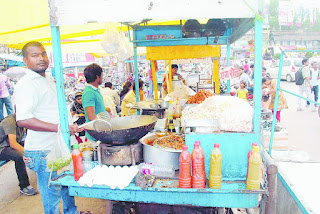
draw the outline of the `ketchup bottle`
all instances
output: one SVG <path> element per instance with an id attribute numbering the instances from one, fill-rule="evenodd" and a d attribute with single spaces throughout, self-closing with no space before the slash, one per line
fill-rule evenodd
<path id="1" fill-rule="evenodd" d="M 84 172 L 83 168 L 82 155 L 81 151 L 79 150 L 79 146 L 78 144 L 74 144 L 73 147 L 72 156 L 74 172 L 74 179 L 77 181 L 83 176 Z"/>
<path id="2" fill-rule="evenodd" d="M 200 148 L 200 143 L 198 140 L 194 145 L 194 149 L 191 156 L 192 160 L 192 188 L 205 188 L 206 177 L 205 174 L 205 168 L 204 163 L 205 165 L 203 149 L 202 151 Z"/>
<path id="3" fill-rule="evenodd" d="M 191 188 L 191 157 L 189 152 L 188 151 L 188 147 L 187 145 L 183 145 L 182 150 L 183 150 L 180 155 L 179 160 L 179 188 Z"/>

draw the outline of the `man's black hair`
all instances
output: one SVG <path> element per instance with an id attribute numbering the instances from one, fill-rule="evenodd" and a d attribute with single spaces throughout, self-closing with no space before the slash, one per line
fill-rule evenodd
<path id="1" fill-rule="evenodd" d="M 267 70 L 266 67 L 261 67 L 263 68 L 261 69 L 266 71 Z"/>
<path id="2" fill-rule="evenodd" d="M 176 64 L 172 64 L 171 68 L 174 69 L 172 68 L 177 68 L 178 70 L 178 65 Z"/>
<path id="3" fill-rule="evenodd" d="M 268 80 L 272 80 L 271 79 L 270 77 L 266 77 L 262 78 L 262 83 L 264 83 Z"/>
<path id="4" fill-rule="evenodd" d="M 254 64 L 252 64 L 251 63 L 250 68 L 254 68 Z"/>
<path id="5" fill-rule="evenodd" d="M 102 73 L 102 69 L 98 64 L 94 63 L 93 63 L 89 65 L 84 69 L 84 73 L 86 80 L 86 82 L 89 83 L 93 82 L 98 78 L 96 77 L 100 77 Z"/>
<path id="6" fill-rule="evenodd" d="M 308 58 L 304 58 L 302 61 L 302 65 L 304 65 L 309 59 Z"/>
<path id="7" fill-rule="evenodd" d="M 42 47 L 44 46 L 40 43 L 36 41 L 32 41 L 30 42 L 29 42 L 23 46 L 22 51 L 22 53 L 23 57 L 27 57 L 27 49 L 30 47 Z"/>
<path id="8" fill-rule="evenodd" d="M 144 82 L 141 80 L 140 79 L 138 85 L 139 83 L 139 89 L 142 89 Z M 133 84 L 133 90 L 135 90 L 135 81 Z"/>
<path id="9" fill-rule="evenodd" d="M 107 87 L 110 88 L 112 87 L 112 83 L 110 82 L 106 82 L 105 85 L 106 89 Z"/>

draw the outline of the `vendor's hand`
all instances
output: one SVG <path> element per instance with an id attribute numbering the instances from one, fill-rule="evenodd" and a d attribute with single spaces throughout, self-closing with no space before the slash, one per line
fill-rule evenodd
<path id="1" fill-rule="evenodd" d="M 111 112 L 111 109 L 108 107 L 105 108 L 107 112 Z"/>
<path id="2" fill-rule="evenodd" d="M 74 135 L 75 133 L 80 132 L 84 130 L 84 128 L 80 128 L 82 129 L 78 128 L 78 126 L 76 125 L 69 125 L 69 129 L 70 135 Z"/>

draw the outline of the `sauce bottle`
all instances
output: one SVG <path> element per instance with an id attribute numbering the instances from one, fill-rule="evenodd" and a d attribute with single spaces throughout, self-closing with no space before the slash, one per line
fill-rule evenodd
<path id="1" fill-rule="evenodd" d="M 201 146 L 201 142 L 199 141 L 194 142 L 198 144 L 199 144 L 200 151 L 202 152 L 203 156 L 204 158 L 205 156 L 205 154 L 203 148 Z M 204 175 L 206 178 L 205 164 L 203 164 L 203 169 Z"/>
<path id="2" fill-rule="evenodd" d="M 203 160 L 205 160 L 203 151 L 201 151 L 199 141 L 196 141 L 194 145 L 194 149 L 191 156 L 192 162 L 192 188 L 205 188 L 205 183 L 206 179 L 205 172 L 205 165 L 204 167 L 205 161 Z"/>
<path id="3" fill-rule="evenodd" d="M 260 189 L 260 185 L 261 169 L 262 160 L 260 155 L 259 152 L 259 148 L 258 146 L 254 146 L 252 155 L 250 156 L 249 163 L 247 179 L 247 189 L 256 190 Z"/>
<path id="4" fill-rule="evenodd" d="M 221 188 L 222 179 L 221 172 L 222 155 L 220 149 L 219 150 L 220 145 L 218 144 L 214 144 L 214 148 L 211 155 L 210 169 L 209 182 L 209 187 L 213 189 L 217 189 Z"/>
<path id="5" fill-rule="evenodd" d="M 84 172 L 83 168 L 82 155 L 81 151 L 79 150 L 79 146 L 78 144 L 74 144 L 73 147 L 72 156 L 73 164 L 74 174 L 74 179 L 77 181 L 83 176 Z"/>
<path id="6" fill-rule="evenodd" d="M 169 105 L 167 113 L 168 126 L 167 129 L 168 132 L 175 132 L 175 128 L 173 120 L 174 114 L 174 110 L 175 112 L 172 100 L 170 100 L 169 103 Z"/>
<path id="7" fill-rule="evenodd" d="M 253 147 L 258 145 L 256 144 L 258 143 L 252 143 L 252 148 L 251 149 L 248 153 L 248 158 L 247 171 L 247 177 L 248 175 L 249 161 L 249 160 L 253 152 Z"/>
<path id="8" fill-rule="evenodd" d="M 189 152 L 188 151 L 188 147 L 187 145 L 183 145 L 182 150 L 183 150 L 180 155 L 179 160 L 179 188 L 191 188 L 191 156 Z"/>

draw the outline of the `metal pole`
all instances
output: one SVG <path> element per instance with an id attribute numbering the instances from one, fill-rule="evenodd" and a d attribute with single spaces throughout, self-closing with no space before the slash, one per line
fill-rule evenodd
<path id="1" fill-rule="evenodd" d="M 227 67 L 230 67 L 230 58 L 231 50 L 229 40 L 228 38 L 227 43 Z M 230 94 L 230 88 L 231 88 L 230 84 L 230 80 L 228 78 L 227 83 L 227 94 Z"/>
<path id="2" fill-rule="evenodd" d="M 138 72 L 137 57 L 137 50 L 136 43 L 134 43 L 134 63 L 135 79 L 135 89 L 134 89 L 136 93 L 136 102 L 139 102 L 140 98 L 139 93 L 139 79 Z"/>
<path id="3" fill-rule="evenodd" d="M 278 168 L 274 160 L 270 157 L 266 151 L 263 151 L 261 154 L 264 160 L 266 167 L 267 178 L 268 186 L 268 195 L 263 197 L 266 197 L 265 209 L 265 213 L 268 214 L 276 214 L 277 194 L 277 178 Z"/>
<path id="4" fill-rule="evenodd" d="M 273 113 L 273 117 L 271 133 L 269 147 L 269 152 L 268 152 L 270 156 L 271 156 L 273 140 L 274 136 L 275 125 L 276 121 L 276 116 L 278 104 L 280 90 L 280 83 L 282 70 L 283 62 L 283 57 L 284 53 L 282 50 L 280 58 L 279 69 L 277 83 L 277 88 L 275 98 Z"/>
<path id="5" fill-rule="evenodd" d="M 60 124 L 62 131 L 64 139 L 68 146 L 70 147 L 70 136 L 67 110 L 67 106 L 65 96 L 65 92 L 63 74 L 62 58 L 61 53 L 61 48 L 60 35 L 59 26 L 51 26 L 52 42 L 53 52 L 54 62 L 54 66 L 56 81 L 57 94 L 58 98 L 58 103 L 60 120 Z"/>
<path id="6" fill-rule="evenodd" d="M 256 137 L 257 143 L 260 143 L 261 139 L 261 125 L 260 127 L 261 119 L 261 100 L 262 94 L 261 90 L 262 86 L 262 48 L 263 44 L 262 37 L 262 29 L 263 25 L 262 20 L 258 19 L 255 21 L 254 44 L 254 76 L 255 80 L 254 85 L 254 132 Z"/>

